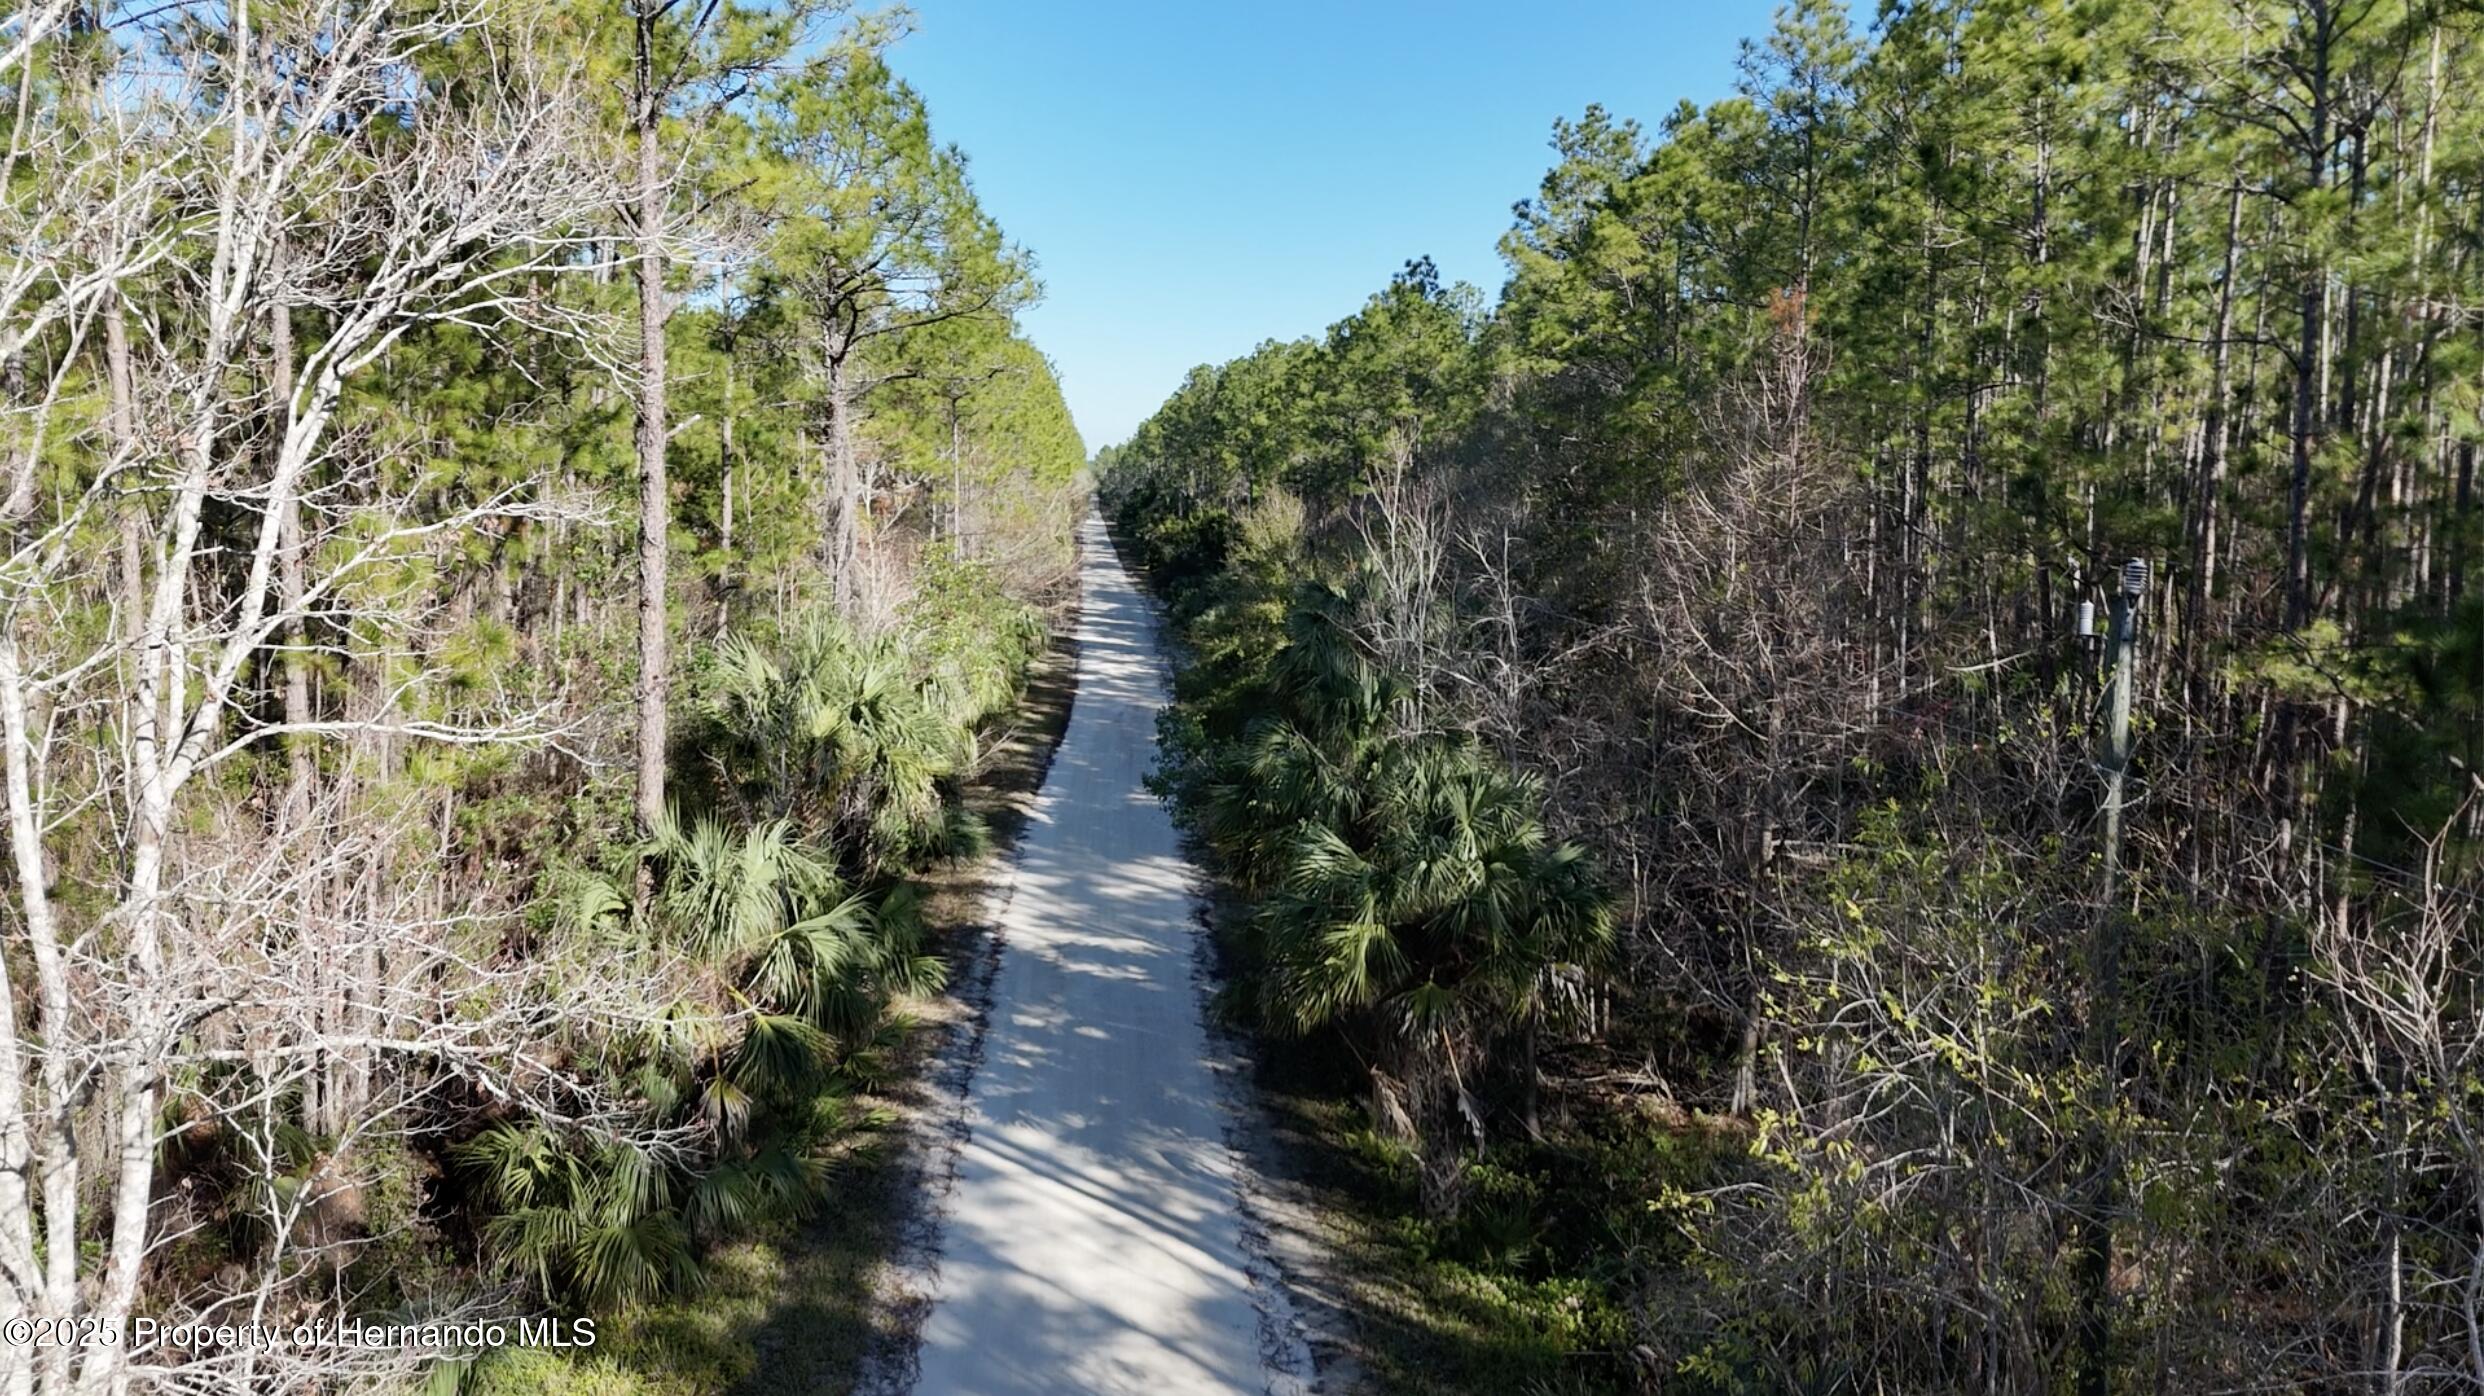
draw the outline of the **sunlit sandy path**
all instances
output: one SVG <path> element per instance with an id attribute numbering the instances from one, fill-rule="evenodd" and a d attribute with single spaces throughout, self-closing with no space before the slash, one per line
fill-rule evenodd
<path id="1" fill-rule="evenodd" d="M 1075 707 L 1020 849 L 1016 891 L 1008 908 L 983 1060 L 970 1087 L 970 1131 L 943 1223 L 936 1302 L 924 1327 L 917 1396 L 1015 1396 L 1019 1393 L 1289 1393 L 1295 1363 L 1264 1318 L 1245 1265 L 1241 1219 L 1193 969 L 1190 879 L 1165 810 L 1141 785 L 1154 753 L 1154 716 L 1164 701 L 1149 610 L 1093 519 L 1082 529 L 1084 598 Z"/>

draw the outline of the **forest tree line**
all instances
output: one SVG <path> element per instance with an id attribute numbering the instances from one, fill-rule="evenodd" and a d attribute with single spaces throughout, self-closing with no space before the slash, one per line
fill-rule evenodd
<path id="1" fill-rule="evenodd" d="M 1249 908 L 1238 927 L 1243 1000 L 1266 1030 L 1330 1042 L 1363 1084 L 1367 1121 L 1413 1177 L 1423 1252 L 1533 1324 L 1488 1385 L 1728 1391 L 2457 1390 L 2484 1384 L 2484 878 L 2484 580 L 2475 500 L 2484 318 L 2484 41 L 2472 9 L 2400 0 L 1893 1 L 1872 12 L 1798 0 L 1742 52 L 1734 96 L 1642 126 L 1596 107 L 1554 128 L 1555 165 L 1514 213 L 1497 300 L 1416 263 L 1327 333 L 1198 370 L 1098 471 L 1124 542 L 1166 596 L 1185 648 L 1164 781 Z M 2133 559 L 2132 765 L 2118 807 L 2106 797 L 2107 625 Z"/>
<path id="2" fill-rule="evenodd" d="M 691 1288 L 710 1245 L 817 1205 L 912 994 L 938 983 L 909 875 L 982 841 L 957 800 L 987 726 L 1012 706 L 1070 565 L 1081 447 L 1050 368 L 1015 325 L 1040 287 L 886 58 L 907 20 L 824 2 L 102 4 L 28 0 L 0 22 L 0 74 L 12 96 L 0 239 L 0 730 L 8 840 L 0 893 L 0 1391 L 263 1392 L 414 1380 L 438 1354 L 294 1346 L 65 1342 L 61 1335 L 204 1323 L 404 1322 L 596 1311 Z"/>

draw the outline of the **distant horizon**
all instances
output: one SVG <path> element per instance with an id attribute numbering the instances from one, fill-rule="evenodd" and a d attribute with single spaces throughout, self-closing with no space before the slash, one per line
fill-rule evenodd
<path id="1" fill-rule="evenodd" d="M 1029 337 L 1054 363 L 1087 451 L 1124 441 L 1193 367 L 1242 355 L 1261 342 L 1314 335 L 1353 312 L 1408 261 L 1429 255 L 1446 281 L 1469 281 L 1490 296 L 1506 279 L 1496 244 L 1553 161 L 1552 125 L 1597 104 L 1652 129 L 1683 100 L 1705 105 L 1732 92 L 1740 40 L 1765 34 L 1777 6 L 1752 0 L 1700 7 L 1594 0 L 1539 6 L 1513 34 L 1509 11 L 1461 0 L 1445 6 L 1326 6 L 1283 0 L 1248 15 L 1111 0 L 1059 10 L 981 0 L 921 0 L 915 30 L 892 51 L 891 65 L 925 97 L 936 137 L 965 151 L 981 202 L 1034 257 L 1047 294 L 1023 319 Z"/>

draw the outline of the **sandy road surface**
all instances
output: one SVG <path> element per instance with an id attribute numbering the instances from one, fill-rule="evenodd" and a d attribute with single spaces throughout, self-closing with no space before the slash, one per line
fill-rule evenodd
<path id="1" fill-rule="evenodd" d="M 968 1135 L 941 1226 L 936 1297 L 922 1333 L 916 1396 L 1017 1396 L 1021 1393 L 1290 1393 L 1303 1369 L 1276 1296 L 1252 1284 L 1218 1081 L 1210 1070 L 1194 964 L 1191 880 L 1165 811 L 1140 783 L 1154 756 L 1154 714 L 1165 702 L 1150 611 L 1093 519 L 1085 525 L 1078 686 L 1071 718 L 1020 849 L 1016 891 L 1000 922 L 1004 938 L 983 1053 L 967 1099 Z"/>

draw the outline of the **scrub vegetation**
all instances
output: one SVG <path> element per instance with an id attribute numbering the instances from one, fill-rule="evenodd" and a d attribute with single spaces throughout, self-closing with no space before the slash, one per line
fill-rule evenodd
<path id="1" fill-rule="evenodd" d="M 1443 283 L 1420 259 L 1327 332 L 1201 369 L 1098 468 L 1104 498 L 1185 644 L 1161 780 L 1232 891 L 1230 1009 L 1266 1036 L 1270 1076 L 1337 1233 L 1375 1385 L 1395 1391 L 2460 1390 L 2484 1380 L 2484 1161 L 2477 1140 L 2484 630 L 2474 476 L 2479 398 L 2477 24 L 2460 8 L 2390 3 L 1893 3 L 1871 10 L 1800 0 L 1743 50 L 1736 95 L 1644 126 L 1597 108 L 1554 128 L 1555 165 L 1515 213 L 1498 297 Z"/>
<path id="2" fill-rule="evenodd" d="M 1049 367 L 1016 328 L 1039 286 L 885 57 L 905 20 L 827 5 L 41 4 L 0 26 L 0 72 L 14 93 L 0 226 L 0 739 L 9 841 L 0 914 L 0 1317 L 94 1325 L 573 1317 L 601 1321 L 600 1358 L 546 1350 L 482 1357 L 300 1345 L 23 1344 L 0 1349 L 0 1390 L 250 1392 L 391 1388 L 717 1392 L 750 1371 L 758 1316 L 791 1284 L 843 1284 L 816 1366 L 849 1377 L 879 1236 L 818 1226 L 875 1178 L 873 1139 L 962 915 L 936 891 L 991 841 L 973 806 L 1070 581 L 1084 455 Z"/>

